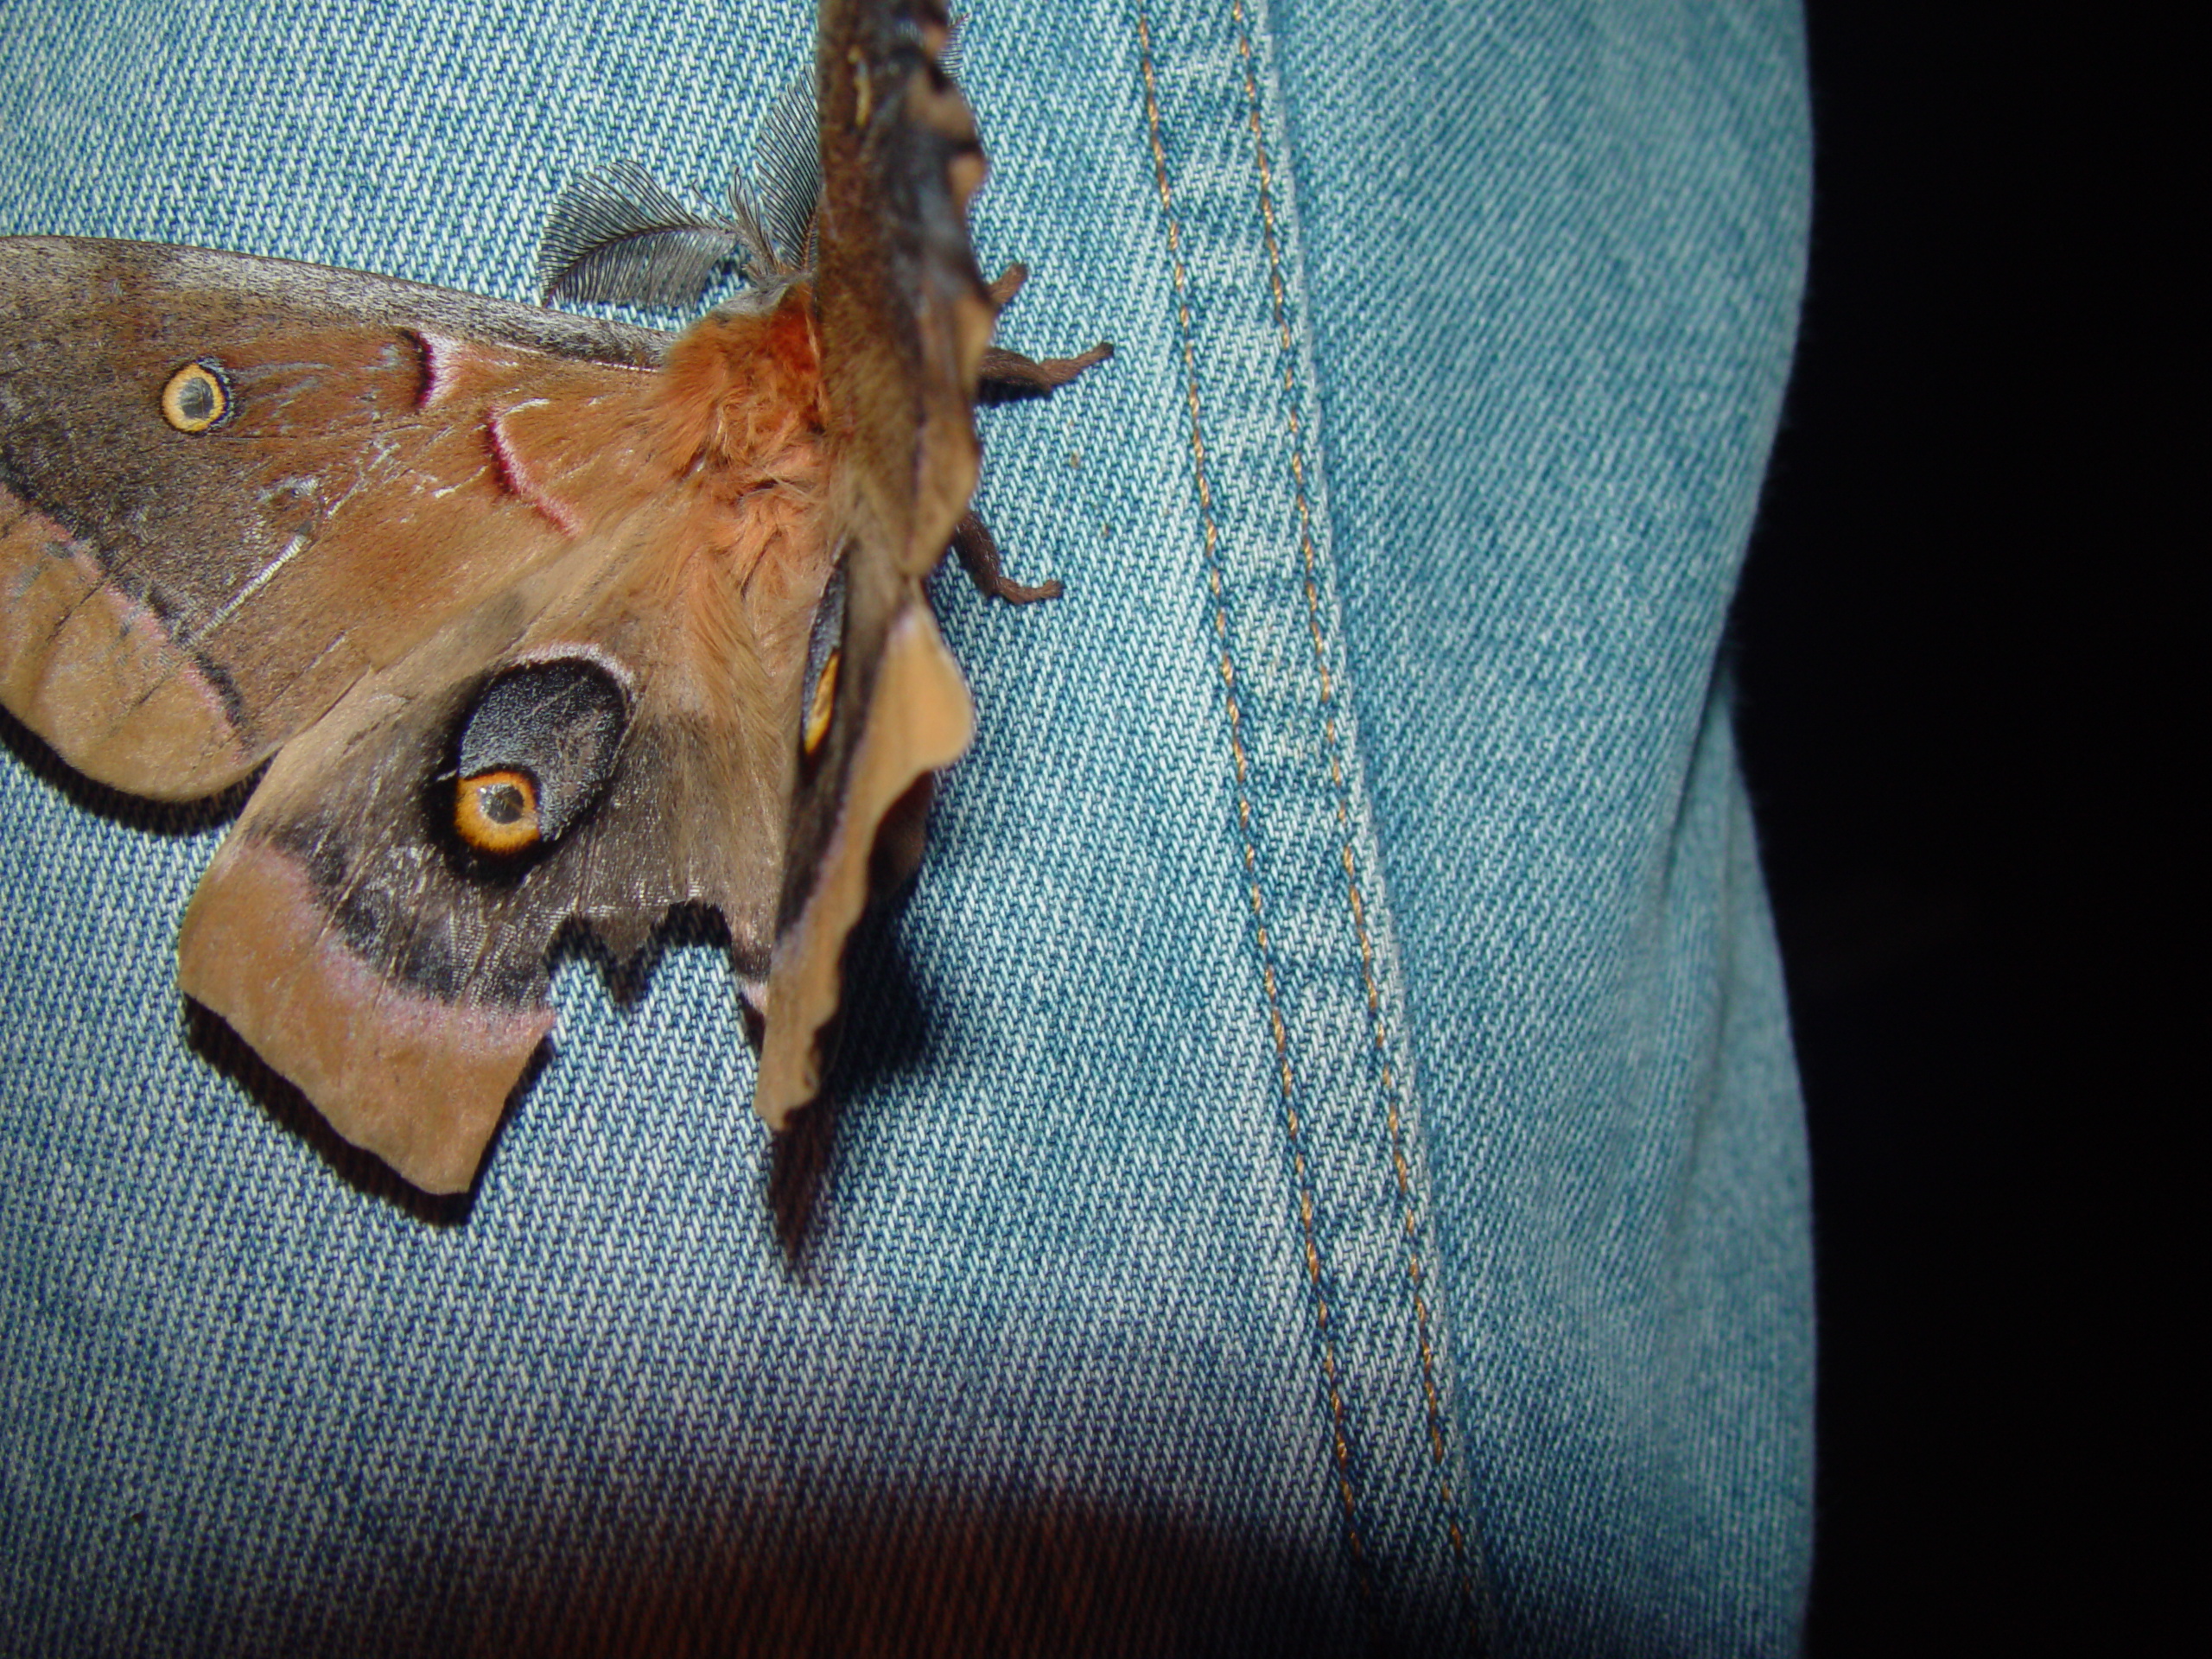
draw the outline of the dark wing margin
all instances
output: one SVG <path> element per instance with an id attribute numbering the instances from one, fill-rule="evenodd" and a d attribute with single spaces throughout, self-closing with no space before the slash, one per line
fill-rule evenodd
<path id="1" fill-rule="evenodd" d="M 909 873 L 919 852 L 918 820 L 932 774 L 963 753 L 975 729 L 972 702 L 923 597 L 922 581 L 943 556 L 968 507 L 981 462 L 972 406 L 996 313 L 968 240 L 966 209 L 986 170 L 971 111 L 940 63 L 950 22 L 938 0 L 826 0 L 817 59 L 823 183 L 817 296 L 831 423 L 831 522 L 847 594 L 840 662 L 827 734 L 800 762 L 768 988 L 755 1109 L 777 1129 L 821 1092 L 840 1006 L 844 947 L 876 884 Z"/>

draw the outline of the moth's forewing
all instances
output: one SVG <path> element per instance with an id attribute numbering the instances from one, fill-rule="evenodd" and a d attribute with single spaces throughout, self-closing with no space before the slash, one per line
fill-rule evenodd
<path id="1" fill-rule="evenodd" d="M 204 251 L 85 239 L 0 238 L 0 702 L 90 777 L 136 794 L 190 799 L 239 779 L 320 715 L 352 684 L 506 586 L 591 524 L 627 512 L 646 488 L 629 434 L 664 336 L 370 276 Z M 542 410 L 558 406 L 594 441 L 544 430 Z M 518 481 L 510 460 L 525 449 L 537 472 Z"/>

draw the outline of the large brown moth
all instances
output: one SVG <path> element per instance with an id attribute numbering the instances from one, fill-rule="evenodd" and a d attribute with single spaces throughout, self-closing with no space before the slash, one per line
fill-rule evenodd
<path id="1" fill-rule="evenodd" d="M 1052 390 L 1104 352 L 1039 364 L 988 346 L 1020 270 L 985 287 L 964 225 L 985 165 L 969 110 L 941 63 L 950 26 L 939 0 L 823 0 L 810 122 L 774 128 L 783 162 L 721 216 L 694 213 L 626 165 L 587 176 L 556 208 L 543 257 L 550 289 L 599 299 L 655 301 L 698 288 L 734 245 L 750 285 L 679 335 L 345 271 L 173 246 L 49 238 L 0 239 L 0 702 L 71 764 L 101 784 L 160 800 L 206 797 L 267 767 L 195 892 L 180 934 L 179 982 L 300 1088 L 339 1132 L 434 1193 L 470 1185 L 511 1093 L 551 1025 L 547 958 L 563 929 L 582 925 L 626 958 L 677 906 L 718 909 L 746 998 L 762 1017 L 755 1109 L 777 1129 L 820 1093 L 849 937 L 874 888 L 914 868 L 931 777 L 969 747 L 974 713 L 921 586 L 950 546 L 988 592 L 1024 600 L 968 505 L 979 469 L 976 398 Z"/>

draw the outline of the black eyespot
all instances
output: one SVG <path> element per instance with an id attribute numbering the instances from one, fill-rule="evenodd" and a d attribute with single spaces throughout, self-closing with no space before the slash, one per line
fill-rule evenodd
<path id="1" fill-rule="evenodd" d="M 496 775 L 492 779 L 480 784 L 480 809 L 489 822 L 503 826 L 512 826 L 533 814 L 532 792 L 526 779 Z"/>
<path id="2" fill-rule="evenodd" d="M 453 827 L 464 842 L 478 853 L 509 857 L 553 842 L 583 818 L 611 780 L 629 718 L 628 696 L 615 677 L 599 664 L 579 658 L 563 658 L 513 667 L 495 677 L 480 691 L 462 723 L 457 744 Z"/>
<path id="3" fill-rule="evenodd" d="M 175 371 L 162 392 L 161 407 L 164 419 L 177 431 L 194 435 L 207 431 L 223 422 L 232 410 L 232 397 L 228 381 L 219 364 L 207 359 L 188 363 Z"/>

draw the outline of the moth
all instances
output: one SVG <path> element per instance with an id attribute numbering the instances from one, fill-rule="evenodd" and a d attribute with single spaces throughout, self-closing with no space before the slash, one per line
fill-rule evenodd
<path id="1" fill-rule="evenodd" d="M 979 472 L 976 399 L 1049 392 L 1108 352 L 1038 362 L 989 346 L 1021 268 L 985 286 L 965 226 L 986 164 L 970 111 L 943 63 L 950 24 L 939 0 L 824 0 L 810 97 L 769 130 L 770 167 L 719 216 L 687 209 L 633 166 L 590 174 L 556 206 L 542 257 L 552 289 L 656 303 L 703 280 L 734 248 L 746 285 L 680 334 L 291 262 L 162 245 L 42 237 L 0 239 L 0 702 L 72 765 L 102 785 L 165 801 L 205 798 L 265 769 L 190 901 L 178 944 L 181 989 L 221 1016 L 342 1134 L 431 1193 L 467 1188 L 524 1067 L 552 1027 L 547 957 L 563 931 L 581 925 L 626 958 L 679 906 L 719 910 L 743 996 L 760 1017 L 756 1111 L 778 1130 L 820 1094 L 841 1000 L 844 947 L 871 894 L 915 869 L 932 778 L 969 746 L 973 704 L 935 624 L 922 581 L 951 548 L 986 592 L 1019 601 L 1058 592 L 1010 582 L 969 501 Z"/>

